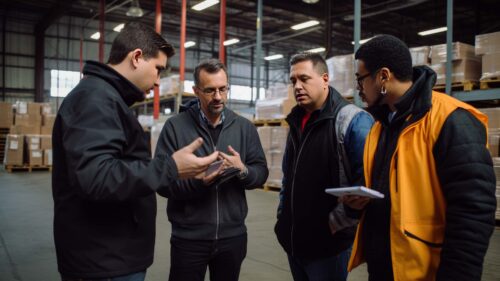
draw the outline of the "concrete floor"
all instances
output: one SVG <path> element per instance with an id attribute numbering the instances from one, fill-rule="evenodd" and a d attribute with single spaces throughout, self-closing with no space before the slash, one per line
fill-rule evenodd
<path id="1" fill-rule="evenodd" d="M 29 173 L 21 172 L 9 174 L 0 168 L 0 281 L 60 280 L 57 270 L 52 232 L 53 204 L 51 193 L 49 172 L 37 172 Z M 278 200 L 278 192 L 265 192 L 261 190 L 247 192 L 249 212 L 247 223 L 249 235 L 248 254 L 243 264 L 240 277 L 240 281 L 269 280 L 277 281 L 286 280 L 292 280 L 285 255 L 275 238 L 273 228 L 275 221 L 275 211 Z M 166 218 L 165 209 L 166 201 L 163 197 L 158 199 L 157 233 L 155 262 L 148 270 L 146 281 L 164 281 L 168 279 L 169 266 L 170 262 L 169 249 L 170 226 Z M 483 280 L 500 280 L 500 228 L 497 227 L 491 241 L 484 265 Z M 354 270 L 349 277 L 349 281 L 367 280 L 366 267 L 363 266 Z"/>

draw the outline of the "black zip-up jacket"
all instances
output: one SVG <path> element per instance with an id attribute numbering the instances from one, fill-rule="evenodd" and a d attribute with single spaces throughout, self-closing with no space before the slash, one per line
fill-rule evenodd
<path id="1" fill-rule="evenodd" d="M 436 280 L 480 280 L 483 260 L 494 226 L 494 214 L 496 209 L 495 192 L 495 177 L 492 167 L 491 157 L 486 148 L 487 137 L 485 127 L 470 112 L 459 108 L 449 115 L 443 126 L 433 149 L 435 164 L 447 205 L 446 212 L 446 230 L 441 252 L 441 259 Z M 370 109 L 370 113 L 381 123 L 383 128 L 378 143 L 373 165 L 372 187 L 385 194 L 385 199 L 372 200 L 366 208 L 363 229 L 363 242 L 370 280 L 392 280 L 393 276 L 392 269 L 389 228 L 391 212 L 389 181 L 390 159 L 394 153 L 399 135 L 403 129 L 422 118 L 431 109 L 432 88 L 435 84 L 436 74 L 429 67 L 414 67 L 413 85 L 396 104 L 397 112 L 390 123 L 388 117 L 390 111 L 387 105 L 379 106 Z M 425 208 L 424 201 L 421 208 Z"/>
<path id="2" fill-rule="evenodd" d="M 162 186 L 172 183 L 177 177 L 177 169 L 174 160 L 169 158 L 151 160 L 151 154 L 142 128 L 128 106 L 137 101 L 143 99 L 143 92 L 109 66 L 96 62 L 87 62 L 83 71 L 85 76 L 64 100 L 58 112 L 53 131 L 53 166 L 52 181 L 54 205 L 54 235 L 59 272 L 67 278 L 98 279 L 123 275 L 144 270 L 152 264 L 154 251 L 156 206 L 155 191 Z"/>
<path id="3" fill-rule="evenodd" d="M 159 138 L 156 150 L 156 156 L 162 158 L 190 143 L 198 137 L 202 137 L 204 141 L 203 145 L 194 153 L 199 156 L 206 156 L 217 150 L 229 154 L 228 145 L 232 146 L 240 155 L 242 161 L 248 169 L 248 175 L 243 179 L 235 177 L 219 185 L 205 186 L 201 180 L 193 179 L 177 181 L 166 189 L 162 190 L 159 194 L 168 198 L 167 212 L 168 218 L 172 225 L 172 235 L 180 238 L 198 240 L 214 240 L 238 236 L 246 233 L 246 227 L 244 223 L 248 210 L 246 199 L 245 190 L 263 186 L 269 174 L 264 153 L 255 127 L 251 122 L 228 109 L 224 110 L 225 118 L 217 143 L 213 142 L 205 122 L 201 121 L 199 108 L 194 101 L 185 111 L 167 120 Z"/>

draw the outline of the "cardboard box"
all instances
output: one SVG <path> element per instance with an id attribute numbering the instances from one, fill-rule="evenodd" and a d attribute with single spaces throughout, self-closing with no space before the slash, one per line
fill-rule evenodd
<path id="1" fill-rule="evenodd" d="M 275 186 L 280 186 L 282 185 L 283 173 L 281 167 L 273 167 L 269 168 L 269 175 L 267 181 L 268 184 Z"/>
<path id="2" fill-rule="evenodd" d="M 474 60 L 462 59 L 464 60 L 457 60 L 452 62 L 452 83 L 458 82 L 473 81 L 478 81 L 481 76 L 481 62 Z M 437 76 L 436 84 L 441 85 L 446 83 L 446 64 L 444 63 L 430 65 L 432 66 L 430 67 L 436 72 Z"/>
<path id="3" fill-rule="evenodd" d="M 48 149 L 52 149 L 52 136 L 50 135 L 40 135 L 40 149 L 44 150 Z"/>
<path id="4" fill-rule="evenodd" d="M 412 59 L 412 64 L 413 66 L 426 65 L 430 65 L 430 54 L 431 48 L 428 46 L 423 46 L 419 47 L 409 48 Z"/>
<path id="5" fill-rule="evenodd" d="M 278 150 L 283 152 L 285 150 L 286 142 L 289 130 L 289 127 L 272 127 L 271 140 L 271 150 Z"/>
<path id="6" fill-rule="evenodd" d="M 291 110 L 296 104 L 295 99 L 281 98 L 275 99 L 257 100 L 256 105 L 256 120 L 269 119 L 278 119 L 285 118 L 289 114 Z"/>
<path id="7" fill-rule="evenodd" d="M 475 54 L 477 55 L 481 55 L 495 53 L 499 53 L 500 51 L 500 30 L 499 32 L 477 35 L 475 38 Z"/>
<path id="8" fill-rule="evenodd" d="M 353 97 L 356 92 L 355 76 L 355 72 L 354 54 L 349 54 L 347 55 L 335 56 L 328 59 L 326 61 L 329 72 L 329 85 L 336 89 L 343 97 Z"/>
<path id="9" fill-rule="evenodd" d="M 52 105 L 49 103 L 41 103 L 41 115 L 52 115 Z"/>
<path id="10" fill-rule="evenodd" d="M 53 164 L 53 158 L 52 149 L 46 149 L 45 151 L 44 149 L 43 165 L 46 166 L 52 166 Z"/>
<path id="11" fill-rule="evenodd" d="M 9 128 L 14 124 L 12 104 L 7 102 L 0 102 L 0 128 Z"/>
<path id="12" fill-rule="evenodd" d="M 29 151 L 32 150 L 39 150 L 40 148 L 41 141 L 40 140 L 40 135 L 26 135 L 25 138 L 26 149 Z"/>
<path id="13" fill-rule="evenodd" d="M 270 167 L 282 168 L 282 165 L 284 153 L 285 152 L 276 150 L 271 150 L 270 153 L 271 156 Z"/>
<path id="14" fill-rule="evenodd" d="M 475 50 L 474 46 L 466 44 L 459 42 L 454 42 L 452 45 L 452 61 L 458 60 L 467 59 L 480 61 L 480 58 L 475 55 Z M 431 64 L 446 63 L 446 44 L 437 45 L 431 46 Z"/>
<path id="15" fill-rule="evenodd" d="M 496 107 L 494 108 L 481 108 L 480 111 L 488 116 L 488 127 L 490 131 L 493 129 L 500 129 L 500 107 Z"/>
<path id="16" fill-rule="evenodd" d="M 43 150 L 37 149 L 33 150 L 28 151 L 28 164 L 32 166 L 42 166 L 43 164 Z"/>
<path id="17" fill-rule="evenodd" d="M 15 105 L 14 106 L 16 115 L 17 114 L 27 114 L 28 112 L 27 106 L 27 102 L 20 101 L 16 101 Z"/>
<path id="18" fill-rule="evenodd" d="M 53 127 L 51 126 L 41 126 L 40 129 L 40 134 L 45 135 L 52 135 Z"/>
<path id="19" fill-rule="evenodd" d="M 42 124 L 42 117 L 41 115 L 27 114 L 15 114 L 15 118 L 14 123 L 15 125 L 28 126 L 36 126 L 40 127 Z"/>
<path id="20" fill-rule="evenodd" d="M 283 98 L 295 99 L 293 86 L 290 84 L 276 83 L 268 88 L 267 90 L 266 88 L 265 95 L 266 99 Z"/>
<path id="21" fill-rule="evenodd" d="M 42 125 L 45 126 L 53 126 L 56 118 L 56 115 L 50 114 L 48 115 L 43 115 L 42 118 Z"/>
<path id="22" fill-rule="evenodd" d="M 269 150 L 271 147 L 271 137 L 272 127 L 266 126 L 261 126 L 263 127 L 258 127 L 257 130 L 259 137 L 260 141 L 264 151 Z"/>
<path id="23" fill-rule="evenodd" d="M 37 116 L 41 116 L 41 112 L 42 104 L 40 103 L 34 103 L 28 102 L 27 105 L 27 114 Z"/>
<path id="24" fill-rule="evenodd" d="M 488 147 L 492 157 L 500 157 L 499 151 L 500 147 L 500 130 L 493 132 L 489 132 L 488 139 Z"/>
<path id="25" fill-rule="evenodd" d="M 6 136 L 6 147 L 5 162 L 4 160 L 5 165 L 23 165 L 24 163 L 23 158 L 24 160 L 24 136 L 22 135 L 10 134 Z"/>
<path id="26" fill-rule="evenodd" d="M 31 126 L 19 125 L 15 125 L 10 128 L 10 133 L 15 134 L 40 134 L 40 126 Z"/>
<path id="27" fill-rule="evenodd" d="M 482 57 L 482 73 L 481 80 L 483 80 L 495 78 L 500 78 L 500 52 L 496 53 L 484 54 Z"/>

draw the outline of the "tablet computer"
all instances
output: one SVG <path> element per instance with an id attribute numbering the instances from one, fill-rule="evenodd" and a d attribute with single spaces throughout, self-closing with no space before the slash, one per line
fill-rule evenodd
<path id="1" fill-rule="evenodd" d="M 332 195 L 339 197 L 343 196 L 344 195 L 355 195 L 367 197 L 376 199 L 379 198 L 384 198 L 384 194 L 381 193 L 375 190 L 362 186 L 356 186 L 352 187 L 348 187 L 330 188 L 326 189 L 325 192 Z"/>
<path id="2" fill-rule="evenodd" d="M 205 176 L 207 176 L 215 172 L 220 168 L 223 163 L 223 160 L 219 160 L 210 164 L 205 173 Z"/>

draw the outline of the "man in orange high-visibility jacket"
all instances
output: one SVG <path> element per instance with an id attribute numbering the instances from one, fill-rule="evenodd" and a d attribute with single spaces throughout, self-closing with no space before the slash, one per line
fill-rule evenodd
<path id="1" fill-rule="evenodd" d="M 494 226 L 494 217 L 496 208 L 495 189 L 495 177 L 490 156 L 487 149 L 487 117 L 476 109 L 447 95 L 432 91 L 436 77 L 435 72 L 425 66 L 412 68 L 411 57 L 408 48 L 401 40 L 389 35 L 380 35 L 362 45 L 355 54 L 358 65 L 356 73 L 360 95 L 377 121 L 367 137 L 364 152 L 365 185 L 384 193 L 386 198 L 370 200 L 353 196 L 340 198 L 344 203 L 353 209 L 363 210 L 357 232 L 349 265 L 350 271 L 366 260 L 370 280 L 480 280 L 483 261 Z"/>

